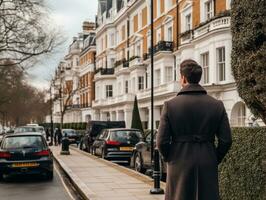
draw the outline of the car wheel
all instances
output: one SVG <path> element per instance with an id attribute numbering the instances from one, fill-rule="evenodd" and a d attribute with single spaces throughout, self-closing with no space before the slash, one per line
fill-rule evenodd
<path id="1" fill-rule="evenodd" d="M 3 175 L 4 174 L 0 173 L 0 181 L 4 180 L 3 179 Z"/>
<path id="2" fill-rule="evenodd" d="M 50 171 L 46 173 L 46 179 L 50 181 L 53 180 L 53 171 Z"/>
<path id="3" fill-rule="evenodd" d="M 134 163 L 134 167 L 135 171 L 142 173 L 144 173 L 144 171 L 145 171 L 143 167 L 143 163 L 140 153 L 136 153 L 135 156 Z"/>

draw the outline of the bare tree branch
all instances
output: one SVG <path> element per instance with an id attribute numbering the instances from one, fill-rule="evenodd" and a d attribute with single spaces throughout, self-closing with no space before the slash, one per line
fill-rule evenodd
<path id="1" fill-rule="evenodd" d="M 57 47 L 63 43 L 63 39 L 59 33 L 55 28 L 50 28 L 52 23 L 48 15 L 48 9 L 44 4 L 44 0 L 0 0 L 0 66 L 4 66 L 4 60 L 12 60 L 11 65 L 20 65 L 25 68 L 29 66 L 28 64 L 32 62 L 34 63 L 40 56 L 45 55 L 52 53 L 55 49 Z"/>

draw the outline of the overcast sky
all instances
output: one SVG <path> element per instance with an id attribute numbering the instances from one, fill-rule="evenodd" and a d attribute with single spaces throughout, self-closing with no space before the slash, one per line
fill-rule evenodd
<path id="1" fill-rule="evenodd" d="M 42 62 L 37 64 L 35 67 L 28 71 L 29 75 L 29 82 L 34 86 L 40 89 L 44 89 L 49 87 L 49 81 L 54 73 L 56 67 L 59 62 L 64 56 L 67 52 L 68 46 L 71 42 L 73 37 L 77 35 L 78 33 L 82 31 L 82 24 L 84 20 L 94 21 L 97 10 L 97 4 L 98 0 L 46 0 L 47 4 L 48 4 L 51 11 L 51 15 L 54 24 L 59 27 L 62 33 L 65 37 L 66 41 L 63 47 L 50 57 L 42 60 Z"/>

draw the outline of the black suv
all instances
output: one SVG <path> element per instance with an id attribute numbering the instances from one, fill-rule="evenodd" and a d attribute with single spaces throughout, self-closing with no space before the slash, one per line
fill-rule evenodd
<path id="1" fill-rule="evenodd" d="M 145 173 L 146 170 L 151 169 L 151 130 L 147 130 L 145 133 L 145 137 L 146 136 L 143 141 L 141 141 L 135 145 L 135 146 L 131 160 L 131 167 L 132 167 L 137 171 L 143 173 Z M 160 158 L 160 163 L 161 175 L 162 179 L 164 179 L 166 175 L 166 163 L 162 160 L 164 159 Z M 154 130 L 154 149 L 156 145 L 156 140 L 157 132 L 158 131 Z"/>
<path id="2" fill-rule="evenodd" d="M 143 134 L 140 130 L 136 129 L 119 128 L 116 128 L 112 129 L 104 129 L 101 133 L 95 140 L 92 147 L 93 151 L 91 152 L 95 155 L 98 155 L 105 159 L 111 160 L 115 162 L 130 162 L 130 158 L 131 158 L 134 147 L 139 141 L 143 140 Z"/>
<path id="3" fill-rule="evenodd" d="M 30 133 L 26 132 L 24 133 L 19 133 L 11 134 L 4 136 L 0 146 L 0 179 L 2 179 L 3 175 L 24 174 L 38 174 L 45 175 L 48 180 L 53 180 L 53 157 L 52 153 L 49 148 L 44 137 L 43 137 L 41 133 Z"/>
<path id="4" fill-rule="evenodd" d="M 88 121 L 86 129 L 85 134 L 81 140 L 80 143 L 80 149 L 83 150 L 87 151 L 91 153 L 93 142 L 94 142 L 96 137 L 100 134 L 103 129 L 116 128 L 125 128 L 125 121 Z"/>

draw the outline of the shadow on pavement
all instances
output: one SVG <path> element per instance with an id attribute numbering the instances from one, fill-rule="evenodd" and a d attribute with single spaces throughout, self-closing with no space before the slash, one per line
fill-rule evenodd
<path id="1" fill-rule="evenodd" d="M 17 184 L 29 184 L 36 183 L 51 182 L 47 180 L 46 181 L 45 176 L 39 175 L 12 175 L 7 177 L 5 177 L 2 181 L 1 179 L 0 183 L 12 184 L 16 183 Z"/>

